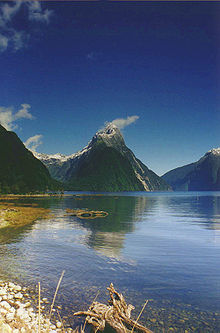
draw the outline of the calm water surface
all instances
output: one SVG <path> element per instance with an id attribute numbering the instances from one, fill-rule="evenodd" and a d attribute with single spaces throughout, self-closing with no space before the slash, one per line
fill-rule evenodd
<path id="1" fill-rule="evenodd" d="M 22 199 L 21 203 L 34 203 L 52 210 L 53 215 L 50 219 L 37 221 L 31 225 L 14 230 L 6 229 L 0 231 L 0 277 L 18 281 L 23 284 L 35 286 L 39 280 L 43 288 L 44 296 L 52 297 L 61 272 L 66 270 L 57 301 L 63 308 L 62 315 L 68 317 L 69 324 L 73 326 L 78 323 L 71 315 L 73 311 L 87 308 L 99 290 L 98 301 L 107 302 L 106 287 L 112 282 L 119 291 L 124 293 L 127 302 L 136 305 L 134 316 L 138 314 L 145 300 L 149 299 L 148 307 L 143 315 L 142 323 L 147 325 L 155 332 L 194 332 L 220 332 L 219 318 L 220 296 L 220 192 L 205 192 L 147 193 L 132 193 L 79 196 L 73 195 L 69 197 Z M 66 208 L 87 208 L 93 210 L 103 210 L 109 213 L 108 217 L 92 220 L 82 220 L 74 216 L 66 216 Z"/>

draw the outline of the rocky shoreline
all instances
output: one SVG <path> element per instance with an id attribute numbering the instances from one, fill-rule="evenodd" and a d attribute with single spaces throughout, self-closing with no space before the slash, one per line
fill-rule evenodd
<path id="1" fill-rule="evenodd" d="M 33 306 L 31 296 L 26 288 L 11 282 L 0 281 L 0 333 L 34 333 L 38 332 L 43 333 L 59 333 L 61 332 L 70 333 L 74 331 L 70 328 L 64 328 L 62 321 L 56 321 L 52 324 L 47 317 L 43 312 L 45 308 L 45 304 L 50 302 L 44 297 L 41 301 L 41 312 L 40 317 L 38 311 L 35 310 Z M 39 327 L 39 321 L 40 323 L 40 330 Z"/>

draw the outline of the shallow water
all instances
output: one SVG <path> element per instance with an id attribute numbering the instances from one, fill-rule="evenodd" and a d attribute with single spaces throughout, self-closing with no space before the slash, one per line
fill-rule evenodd
<path id="1" fill-rule="evenodd" d="M 220 292 L 220 192 L 209 192 L 141 193 L 132 193 L 79 196 L 74 195 L 69 197 L 24 199 L 19 202 L 36 203 L 52 210 L 53 216 L 48 220 L 37 221 L 31 225 L 13 230 L 8 229 L 0 230 L 0 277 L 18 281 L 23 284 L 35 286 L 40 280 L 45 296 L 52 297 L 61 272 L 66 270 L 60 289 L 57 303 L 63 306 L 62 316 L 67 316 L 71 326 L 76 325 L 71 315 L 74 310 L 86 309 L 100 289 L 98 300 L 106 302 L 108 298 L 105 289 L 112 282 L 119 291 L 124 293 L 127 302 L 136 305 L 134 316 L 138 314 L 145 300 L 150 299 L 141 321 L 156 332 L 168 331 L 185 332 L 219 332 L 220 328 L 218 319 Z M 103 210 L 109 213 L 108 217 L 92 220 L 82 220 L 74 216 L 66 216 L 65 209 L 86 208 L 93 210 Z"/>

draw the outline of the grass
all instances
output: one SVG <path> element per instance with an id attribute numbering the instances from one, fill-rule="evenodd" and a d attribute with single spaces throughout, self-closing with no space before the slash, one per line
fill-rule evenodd
<path id="1" fill-rule="evenodd" d="M 50 211 L 49 209 L 41 208 L 34 206 L 17 206 L 11 203 L 3 202 L 5 203 L 0 203 L 0 230 L 1 228 L 10 227 L 18 227 L 29 224 L 33 222 L 38 219 L 47 218 L 50 216 Z"/>

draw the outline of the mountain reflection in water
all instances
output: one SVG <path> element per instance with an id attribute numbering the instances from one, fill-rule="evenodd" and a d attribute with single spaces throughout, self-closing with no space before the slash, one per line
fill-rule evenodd
<path id="1" fill-rule="evenodd" d="M 87 230 L 88 232 L 84 238 L 84 244 L 96 250 L 106 256 L 111 257 L 120 258 L 121 250 L 123 248 L 126 234 L 134 232 L 136 223 L 140 222 L 143 212 L 153 207 L 153 202 L 146 197 L 100 197 L 95 206 L 95 210 L 103 210 L 109 213 L 107 217 L 99 219 L 89 220 L 82 220 L 74 218 L 74 223 Z M 89 209 L 94 209 L 94 203 L 91 196 L 83 200 L 82 205 L 78 204 L 78 208 L 85 208 L 85 206 Z"/>
<path id="2" fill-rule="evenodd" d="M 37 203 L 42 207 L 51 209 L 53 215 L 50 219 L 37 221 L 30 225 L 15 229 L 0 229 L 0 277 L 6 277 L 11 280 L 17 280 L 23 283 L 36 285 L 39 280 L 48 292 L 48 297 L 52 296 L 62 269 L 66 271 L 60 291 L 63 298 L 59 300 L 68 312 L 72 309 L 78 310 L 87 307 L 95 295 L 98 289 L 105 290 L 109 283 L 113 282 L 117 289 L 124 293 L 129 298 L 129 302 L 137 306 L 144 303 L 146 298 L 152 299 L 163 307 L 167 308 L 171 305 L 175 308 L 192 309 L 196 311 L 218 311 L 220 294 L 219 278 L 220 270 L 219 264 L 220 248 L 219 236 L 220 230 L 220 193 L 209 192 L 191 193 L 158 193 L 131 193 L 100 195 L 76 195 L 60 198 L 30 198 L 21 200 L 20 203 Z M 89 220 L 67 215 L 66 208 L 73 209 L 101 210 L 109 213 L 108 217 Z M 216 331 L 216 323 L 211 323 L 211 329 L 200 330 L 202 332 Z M 203 312 L 203 322 L 213 318 L 211 314 L 207 317 Z M 180 324 L 181 329 L 188 329 L 188 325 Z M 99 297 L 105 301 L 105 291 Z M 165 320 L 169 321 L 169 312 Z M 200 321 L 197 315 L 196 322 Z"/>

